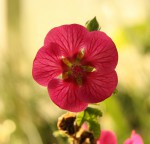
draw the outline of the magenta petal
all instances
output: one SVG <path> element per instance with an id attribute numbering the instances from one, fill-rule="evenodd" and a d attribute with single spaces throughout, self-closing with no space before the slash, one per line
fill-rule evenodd
<path id="1" fill-rule="evenodd" d="M 61 48 L 61 49 L 63 56 L 67 57 L 71 57 L 72 56 L 80 50 L 83 46 L 84 39 L 88 33 L 87 29 L 84 27 L 80 25 L 76 24 L 73 24 L 69 25 L 63 25 L 59 27 L 54 28 L 48 32 L 48 33 L 45 39 L 44 44 L 49 44 L 47 43 L 53 42 L 57 43 Z"/>
<path id="2" fill-rule="evenodd" d="M 60 57 L 60 50 L 58 45 L 54 43 L 50 43 L 49 45 L 44 46 L 38 51 L 34 60 L 33 65 L 32 74 L 34 79 L 40 84 L 44 86 L 47 86 L 50 80 L 59 75 L 62 71 Z"/>
<path id="3" fill-rule="evenodd" d="M 97 140 L 97 144 L 117 144 L 117 139 L 114 133 L 110 131 L 104 131 L 104 129 L 101 133 L 99 140 Z"/>
<path id="4" fill-rule="evenodd" d="M 84 110 L 87 106 L 88 104 L 79 100 L 79 96 L 78 91 L 79 93 L 79 88 L 78 86 L 73 84 L 74 83 L 69 83 L 61 80 L 59 79 L 54 79 L 50 81 L 48 85 L 48 90 L 50 97 L 54 103 L 60 107 L 60 108 L 74 112 L 78 112 Z"/>
<path id="5" fill-rule="evenodd" d="M 118 81 L 116 72 L 114 70 L 108 73 L 104 73 L 94 72 L 88 75 L 88 77 L 82 86 L 81 85 L 80 92 L 80 99 L 85 102 L 90 103 L 95 103 L 100 102 L 104 100 L 110 96 L 111 96 L 111 95 L 114 91 L 117 85 Z"/>
<path id="6" fill-rule="evenodd" d="M 125 144 L 144 144 L 144 143 L 141 136 L 138 134 L 133 130 L 130 138 L 126 139 L 124 143 Z"/>
<path id="7" fill-rule="evenodd" d="M 108 71 L 115 69 L 116 66 L 118 61 L 118 55 L 116 47 L 114 43 L 109 36 L 107 36 L 104 32 L 98 31 L 94 31 L 90 33 L 88 38 L 86 40 L 85 54 L 84 61 L 86 62 L 90 62 L 97 70 L 101 70 Z"/>

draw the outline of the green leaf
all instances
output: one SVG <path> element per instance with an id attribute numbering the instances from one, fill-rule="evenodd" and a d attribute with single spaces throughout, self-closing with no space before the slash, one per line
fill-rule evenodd
<path id="1" fill-rule="evenodd" d="M 76 122 L 78 126 L 80 126 L 84 123 L 85 119 L 85 111 L 81 111 L 83 112 L 78 113 L 76 118 Z"/>
<path id="2" fill-rule="evenodd" d="M 96 121 L 89 121 L 89 127 L 90 131 L 94 132 L 93 133 L 95 138 L 99 138 L 101 130 L 100 129 L 100 124 Z"/>
<path id="3" fill-rule="evenodd" d="M 89 107 L 87 108 L 83 111 L 77 114 L 76 121 L 77 125 L 80 126 L 85 122 L 88 124 L 89 128 L 90 131 L 93 132 L 95 138 L 98 138 L 100 134 L 100 127 L 99 120 L 98 118 L 102 116 L 102 112 L 98 109 Z"/>
<path id="4" fill-rule="evenodd" d="M 83 111 L 77 114 L 76 121 L 77 125 L 81 126 L 85 121 L 88 121 L 93 119 L 93 120 L 97 119 L 97 118 L 102 116 L 102 112 L 98 109 L 89 107 L 87 108 Z"/>
<path id="5" fill-rule="evenodd" d="M 95 117 L 93 118 L 97 117 L 101 117 L 102 116 L 102 112 L 98 109 L 89 107 L 84 111 L 87 111 L 89 113 L 90 117 Z"/>
<path id="6" fill-rule="evenodd" d="M 99 24 L 95 16 L 92 20 L 87 21 L 85 25 L 86 27 L 89 31 L 100 30 Z"/>

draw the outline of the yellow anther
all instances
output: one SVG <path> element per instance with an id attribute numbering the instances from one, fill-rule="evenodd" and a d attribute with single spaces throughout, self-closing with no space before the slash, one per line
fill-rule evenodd
<path id="1" fill-rule="evenodd" d="M 81 49 L 79 53 L 77 55 L 77 60 L 81 60 L 84 56 L 84 52 L 85 53 L 84 49 Z"/>
<path id="2" fill-rule="evenodd" d="M 96 68 L 92 68 L 94 69 L 90 72 L 95 72 L 96 70 Z"/>
<path id="3" fill-rule="evenodd" d="M 62 78 L 63 80 L 68 79 L 72 72 L 70 71 L 66 71 L 68 72 L 64 72 L 62 75 Z"/>
<path id="4" fill-rule="evenodd" d="M 72 63 L 66 58 L 62 56 L 62 60 L 64 64 L 65 64 L 69 67 L 73 66 L 72 65 Z"/>
<path id="5" fill-rule="evenodd" d="M 63 80 L 68 79 L 68 72 L 65 72 L 62 74 L 62 78 Z"/>
<path id="6" fill-rule="evenodd" d="M 84 71 L 89 72 L 93 72 L 97 70 L 93 67 L 91 66 L 90 66 L 82 66 L 84 70 Z"/>

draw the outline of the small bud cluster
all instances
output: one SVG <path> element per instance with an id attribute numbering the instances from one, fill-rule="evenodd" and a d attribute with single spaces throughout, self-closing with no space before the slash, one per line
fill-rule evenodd
<path id="1" fill-rule="evenodd" d="M 81 127 L 76 124 L 76 114 L 74 113 L 69 112 L 65 114 L 60 117 L 59 117 L 57 125 L 59 130 L 60 130 L 64 131 L 67 135 L 68 137 L 72 139 L 72 144 L 96 144 L 96 141 L 94 137 L 93 133 L 88 130 L 85 130 Z"/>

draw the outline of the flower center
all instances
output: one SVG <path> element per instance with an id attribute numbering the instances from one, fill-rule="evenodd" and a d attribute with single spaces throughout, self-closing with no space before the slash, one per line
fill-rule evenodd
<path id="1" fill-rule="evenodd" d="M 85 76 L 85 73 L 81 65 L 73 65 L 71 68 L 71 73 L 70 78 L 72 78 L 78 85 L 82 85 L 84 74 Z"/>
<path id="2" fill-rule="evenodd" d="M 76 78 L 77 77 L 79 77 L 83 75 L 83 67 L 82 69 L 81 65 L 74 65 L 71 67 L 72 75 L 72 76 Z"/>
<path id="3" fill-rule="evenodd" d="M 93 72 L 96 70 L 94 67 L 87 65 L 82 65 L 82 63 L 81 63 L 84 56 L 84 53 L 82 49 L 77 55 L 73 61 L 69 61 L 68 58 L 66 58 L 62 57 L 62 61 L 64 65 L 65 64 L 66 65 L 62 68 L 64 69 L 62 74 L 62 78 L 63 80 L 72 81 L 79 85 L 82 85 L 84 80 L 88 74 L 88 73 Z M 66 67 L 67 65 L 67 69 Z"/>

